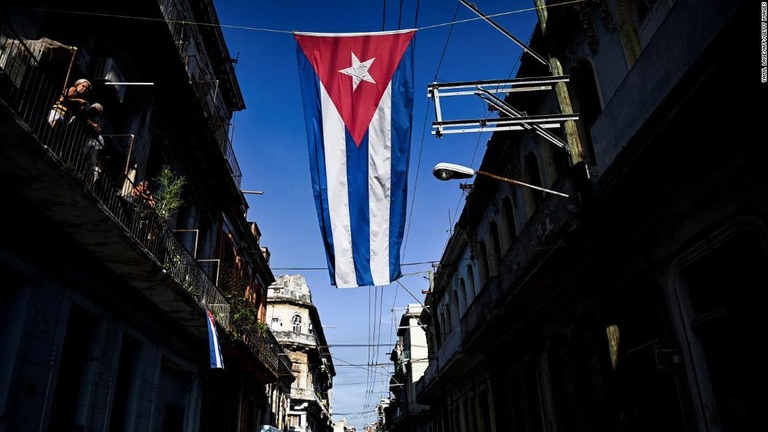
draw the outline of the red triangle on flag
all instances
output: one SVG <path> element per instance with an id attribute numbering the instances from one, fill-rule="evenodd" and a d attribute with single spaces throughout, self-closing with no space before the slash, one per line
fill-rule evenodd
<path id="1" fill-rule="evenodd" d="M 416 30 L 392 32 L 343 34 L 319 34 L 295 33 L 294 36 L 341 116 L 355 143 L 359 147 L 382 97 L 391 80 L 396 69 Z M 356 65 L 361 65 L 354 71 L 349 70 Z M 352 76 L 357 75 L 357 79 Z"/>

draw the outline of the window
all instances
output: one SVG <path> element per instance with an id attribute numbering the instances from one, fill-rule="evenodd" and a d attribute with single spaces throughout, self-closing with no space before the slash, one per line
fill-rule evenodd
<path id="1" fill-rule="evenodd" d="M 507 196 L 502 199 L 502 228 L 505 235 L 504 241 L 501 243 L 505 246 L 504 251 L 508 250 L 517 236 L 516 221 L 515 222 L 514 210 L 511 198 Z"/>
<path id="2" fill-rule="evenodd" d="M 480 418 L 481 426 L 480 430 L 485 432 L 489 432 L 493 430 L 491 422 L 492 420 L 492 414 L 490 408 L 493 403 L 491 396 L 486 388 L 483 388 L 480 392 L 477 398 L 480 408 Z"/>
<path id="3" fill-rule="evenodd" d="M 708 248 L 707 253 L 685 267 L 680 274 L 690 300 L 689 311 L 686 316 L 690 330 L 695 333 L 696 348 L 705 356 L 696 362 L 705 362 L 713 392 L 708 406 L 717 406 L 717 417 L 723 430 L 743 431 L 760 429 L 759 422 L 761 406 L 757 401 L 763 400 L 762 391 L 755 381 L 758 376 L 764 377 L 760 344 L 755 342 L 763 339 L 763 308 L 760 302 L 754 301 L 756 292 L 768 285 L 766 243 L 762 233 L 754 232 L 750 229 L 735 233 L 721 244 Z"/>
<path id="4" fill-rule="evenodd" d="M 444 310 L 440 310 L 439 315 L 438 322 L 439 320 L 439 340 L 440 344 L 438 344 L 438 348 L 445 342 L 446 336 L 446 329 L 445 331 L 446 325 L 445 312 Z"/>
<path id="5" fill-rule="evenodd" d="M 563 333 L 556 336 L 550 345 L 548 354 L 550 378 L 553 389 L 553 399 L 558 430 L 580 430 L 579 414 L 580 404 L 576 372 L 574 365 L 575 360 L 570 340 Z"/>
<path id="6" fill-rule="evenodd" d="M 278 330 L 282 325 L 280 321 L 280 318 L 276 317 L 273 317 L 271 320 L 270 328 L 276 330 Z"/>
<path id="7" fill-rule="evenodd" d="M 522 364 L 515 368 L 510 381 L 510 386 L 512 397 L 512 421 L 515 431 L 526 432 L 534 432 L 544 430 L 541 408 L 542 404 L 538 381 L 538 371 L 536 367 L 536 363 L 531 359 L 526 359 Z"/>
<path id="8" fill-rule="evenodd" d="M 479 253 L 480 257 L 478 266 L 479 268 L 479 280 L 481 289 L 486 282 L 490 274 L 489 267 L 488 250 L 485 242 L 482 240 L 479 244 Z"/>
<path id="9" fill-rule="evenodd" d="M 540 174 L 538 161 L 536 155 L 533 153 L 527 153 L 524 158 L 524 182 L 540 187 L 542 187 L 542 180 Z M 524 187 L 524 192 L 526 207 L 527 217 L 530 218 L 540 204 L 543 199 L 543 192 L 532 188 Z"/>
<path id="10" fill-rule="evenodd" d="M 96 361 L 88 355 L 98 335 L 99 319 L 85 309 L 75 304 L 71 308 L 65 331 L 64 343 L 61 350 L 59 368 L 50 416 L 51 424 L 61 428 L 60 430 L 74 430 L 76 425 L 76 415 L 78 411 L 79 395 L 83 393 L 84 387 L 93 384 L 92 378 L 87 375 L 89 369 L 88 365 Z"/>
<path id="11" fill-rule="evenodd" d="M 441 327 L 442 329 L 442 338 L 444 342 L 450 333 L 452 328 L 451 324 L 450 309 L 443 304 L 442 319 Z"/>
<path id="12" fill-rule="evenodd" d="M 475 430 L 474 419 L 472 405 L 472 397 L 466 397 L 462 406 L 464 413 L 464 425 L 467 431 Z"/>
<path id="13" fill-rule="evenodd" d="M 570 70 L 570 81 L 572 84 L 571 88 L 574 93 L 572 99 L 574 111 L 579 114 L 579 126 L 580 138 L 583 144 L 585 156 L 590 163 L 595 164 L 595 159 L 591 132 L 591 128 L 602 111 L 602 106 L 592 64 L 588 59 L 580 59 Z"/>
<path id="14" fill-rule="evenodd" d="M 466 283 L 463 277 L 459 279 L 460 292 L 462 297 L 463 297 L 465 304 L 465 310 L 468 308 L 471 302 L 471 298 L 468 292 L 467 291 Z"/>
<path id="15" fill-rule="evenodd" d="M 301 333 L 302 323 L 302 319 L 301 315 L 297 314 L 295 314 L 292 319 L 293 331 L 295 333 Z"/>
<path id="16" fill-rule="evenodd" d="M 468 296 L 470 291 L 472 295 L 472 297 L 476 296 L 477 292 L 475 283 L 474 272 L 473 268 L 471 264 L 468 264 L 466 268 L 467 268 L 467 280 L 469 285 Z"/>
<path id="17" fill-rule="evenodd" d="M 129 335 L 125 334 L 123 335 L 114 387 L 114 397 L 112 403 L 112 409 L 110 417 L 110 430 L 116 431 L 133 429 L 127 419 L 134 417 L 131 414 L 132 405 L 131 390 L 137 384 L 139 371 L 142 343 Z"/>
<path id="18" fill-rule="evenodd" d="M 461 316 L 461 307 L 459 298 L 459 294 L 457 290 L 453 290 L 453 301 L 454 309 L 457 313 L 457 317 Z"/>
<path id="19" fill-rule="evenodd" d="M 489 235 L 491 244 L 491 248 L 489 252 L 489 277 L 498 276 L 500 272 L 501 250 L 498 225 L 497 225 L 496 221 L 492 221 L 490 225 L 490 231 Z"/>

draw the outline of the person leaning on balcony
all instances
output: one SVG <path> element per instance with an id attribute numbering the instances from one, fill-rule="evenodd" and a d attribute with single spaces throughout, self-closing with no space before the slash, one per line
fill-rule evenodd
<path id="1" fill-rule="evenodd" d="M 132 196 L 136 204 L 137 199 L 139 198 L 143 200 L 151 207 L 155 207 L 155 201 L 154 196 L 149 188 L 148 180 L 144 180 L 136 185 L 132 192 Z"/>
<path id="2" fill-rule="evenodd" d="M 78 113 L 84 107 L 88 105 L 88 101 L 85 97 L 91 88 L 91 83 L 86 79 L 78 79 L 74 84 L 63 92 L 54 104 L 49 114 L 48 122 L 52 128 L 58 123 L 67 123 L 73 119 L 73 113 Z"/>
<path id="3" fill-rule="evenodd" d="M 96 120 L 103 112 L 104 110 L 103 106 L 99 103 L 88 103 L 86 102 L 77 113 L 76 117 L 81 121 L 83 125 L 92 137 L 100 136 L 102 132 L 102 128 Z"/>
<path id="4" fill-rule="evenodd" d="M 101 136 L 102 128 L 96 120 L 103 112 L 104 108 L 100 103 L 85 104 L 75 116 L 85 129 L 88 135 L 86 143 L 85 152 L 89 154 L 94 173 L 93 179 L 94 183 L 98 179 L 102 168 L 101 153 L 105 146 L 103 137 Z"/>
<path id="5" fill-rule="evenodd" d="M 156 220 L 151 213 L 146 211 L 146 207 L 142 207 L 141 202 L 143 202 L 151 208 L 155 208 L 155 200 L 154 195 L 151 191 L 147 180 L 144 180 L 137 184 L 132 191 L 132 199 L 133 203 L 136 207 L 136 213 L 134 213 L 134 221 L 138 220 L 138 224 L 134 223 L 134 227 L 139 231 L 133 232 L 140 238 L 145 235 L 147 240 L 152 240 L 157 237 L 158 227 Z"/>

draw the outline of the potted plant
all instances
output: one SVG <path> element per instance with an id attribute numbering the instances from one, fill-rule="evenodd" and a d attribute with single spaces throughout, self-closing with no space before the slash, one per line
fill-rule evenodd
<path id="1" fill-rule="evenodd" d="M 183 203 L 181 196 L 183 188 L 186 184 L 186 179 L 182 176 L 177 176 L 167 165 L 162 168 L 159 176 L 155 179 L 159 185 L 159 189 L 155 197 L 155 210 L 160 217 L 166 222 Z"/>

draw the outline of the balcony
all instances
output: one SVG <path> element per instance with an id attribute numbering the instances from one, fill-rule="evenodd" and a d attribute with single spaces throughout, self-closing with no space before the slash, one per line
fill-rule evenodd
<path id="1" fill-rule="evenodd" d="M 145 201 L 132 199 L 131 194 L 134 184 L 125 171 L 108 172 L 94 158 L 88 135 L 79 123 L 49 125 L 47 118 L 52 103 L 60 92 L 46 78 L 39 67 L 36 57 L 23 40 L 3 37 L 0 41 L 0 135 L 2 139 L 0 173 L 15 201 L 17 223 L 24 223 L 25 214 L 43 221 L 84 249 L 86 255 L 116 274 L 122 275 L 126 285 L 139 292 L 152 304 L 199 337 L 207 337 L 207 328 L 200 306 L 210 309 L 224 329 L 231 331 L 230 304 L 194 258 L 166 227 L 165 222 Z M 278 353 L 283 350 L 269 331 L 264 334 L 254 328 L 243 331 L 242 341 L 276 378 L 279 366 Z M 131 296 L 131 293 L 117 291 L 114 296 Z"/>
<path id="2" fill-rule="evenodd" d="M 185 3 L 173 0 L 157 0 L 163 18 L 167 20 L 170 33 L 188 75 L 190 84 L 197 98 L 199 111 L 203 114 L 205 121 L 212 131 L 222 153 L 228 164 L 230 173 L 239 190 L 241 185 L 242 174 L 228 133 L 229 129 L 228 118 L 223 92 L 225 83 L 231 99 L 238 100 L 231 103 L 237 110 L 245 107 L 230 64 L 223 68 L 231 78 L 231 82 L 222 82 L 216 75 L 206 52 L 206 46 L 203 42 L 205 36 L 211 39 L 216 39 L 215 35 L 203 35 L 198 28 L 183 23 L 199 21 Z M 210 18 L 201 21 L 209 22 Z"/>
<path id="3" fill-rule="evenodd" d="M 161 280 L 169 277 L 200 304 L 209 307 L 226 327 L 228 321 L 228 306 L 222 295 L 168 230 L 159 216 L 146 202 L 132 200 L 130 192 L 134 185 L 126 173 L 105 173 L 93 160 L 88 135 L 78 122 L 51 127 L 47 121 L 49 109 L 59 92 L 50 85 L 38 68 L 36 58 L 21 40 L 6 39 L 3 44 L 3 61 L 0 67 L 0 96 L 2 100 L 1 126 L 5 140 L 2 152 L 4 157 L 3 174 L 27 187 L 20 191 L 33 207 L 38 209 L 96 256 L 104 259 L 106 264 L 117 272 L 134 276 L 128 279 L 169 312 L 175 312 L 174 300 L 154 293 L 152 288 Z M 145 266 L 154 267 L 155 271 L 143 278 Z M 109 234 L 109 241 L 99 234 Z M 142 266 L 135 265 L 140 259 Z"/>
<path id="4" fill-rule="evenodd" d="M 308 346 L 317 346 L 317 339 L 315 335 L 306 333 L 302 333 L 290 331 L 280 331 L 272 330 L 273 333 L 278 340 L 283 341 L 289 341 L 293 343 L 297 343 L 302 344 Z"/>
<path id="5" fill-rule="evenodd" d="M 301 303 L 308 304 L 312 304 L 312 300 L 310 294 L 303 293 L 299 290 L 284 288 L 278 288 L 274 287 L 269 289 L 268 294 L 268 298 L 271 300 L 295 300 Z"/>
<path id="6" fill-rule="evenodd" d="M 307 412 L 317 415 L 318 417 L 327 421 L 330 421 L 332 417 L 327 408 L 327 403 L 321 398 L 318 395 L 314 390 L 294 387 L 292 386 L 290 396 L 292 400 L 292 404 L 301 405 L 300 401 L 308 402 Z"/>
<path id="7" fill-rule="evenodd" d="M 429 364 L 425 370 L 423 375 L 416 384 L 416 388 L 417 402 L 421 404 L 428 404 L 429 396 L 437 389 L 441 389 L 449 387 L 455 379 L 459 377 L 473 366 L 477 360 L 476 356 L 467 355 L 464 351 L 462 345 L 462 333 L 460 327 L 456 327 L 443 343 L 437 354 L 436 358 L 430 359 Z"/>

